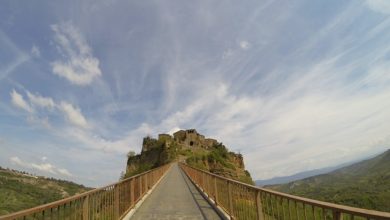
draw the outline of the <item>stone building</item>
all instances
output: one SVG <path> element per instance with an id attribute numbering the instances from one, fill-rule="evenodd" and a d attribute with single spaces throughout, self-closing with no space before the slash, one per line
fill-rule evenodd
<path id="1" fill-rule="evenodd" d="M 182 130 L 178 131 L 173 134 L 173 139 L 179 143 L 187 147 L 194 147 L 205 148 L 207 149 L 217 144 L 218 142 L 214 139 L 209 138 L 205 138 L 205 136 L 200 134 L 194 129 L 191 129 L 187 130 Z"/>

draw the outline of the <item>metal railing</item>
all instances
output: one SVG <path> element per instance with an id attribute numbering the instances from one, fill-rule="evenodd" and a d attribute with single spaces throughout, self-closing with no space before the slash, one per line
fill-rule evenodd
<path id="1" fill-rule="evenodd" d="M 0 220 L 17 220 L 21 219 L 26 220 L 44 220 L 48 219 L 55 220 L 63 219 L 70 220 L 89 220 L 102 219 L 106 220 L 117 219 L 121 219 L 128 213 L 150 188 L 152 188 L 165 173 L 170 168 L 170 163 L 152 170 L 131 177 L 113 184 L 99 188 L 77 195 L 68 198 L 43 205 L 29 209 L 6 215 L 0 216 Z"/>
<path id="2" fill-rule="evenodd" d="M 272 220 L 280 219 L 285 220 L 329 220 L 361 220 L 359 219 L 369 220 L 390 219 L 390 213 L 363 209 L 309 199 L 278 192 L 253 186 L 210 173 L 181 163 L 180 166 L 195 185 L 201 189 L 216 205 L 224 210 L 232 219 L 243 220 L 261 219 Z"/>

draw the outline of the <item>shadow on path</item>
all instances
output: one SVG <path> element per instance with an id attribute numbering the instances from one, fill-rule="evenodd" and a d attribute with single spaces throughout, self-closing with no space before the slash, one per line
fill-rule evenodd
<path id="1" fill-rule="evenodd" d="M 178 219 L 187 220 L 217 220 L 221 219 L 216 212 L 202 196 L 185 174 L 181 171 L 177 164 L 174 163 L 166 175 L 156 187 L 152 193 L 146 198 L 144 202 L 130 219 L 141 220 L 145 219 L 158 220 Z"/>

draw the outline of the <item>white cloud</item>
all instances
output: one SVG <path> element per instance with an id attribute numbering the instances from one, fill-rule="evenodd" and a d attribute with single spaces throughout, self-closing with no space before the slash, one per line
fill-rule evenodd
<path id="1" fill-rule="evenodd" d="M 74 125 L 84 128 L 88 128 L 89 126 L 86 119 L 85 118 L 81 112 L 82 111 L 78 108 L 73 106 L 72 104 L 62 101 L 58 107 L 64 113 L 67 120 Z"/>
<path id="2" fill-rule="evenodd" d="M 52 164 L 48 163 L 37 164 L 35 163 L 31 163 L 30 166 L 34 169 L 35 169 L 45 172 L 54 174 L 58 174 L 57 173 L 54 166 Z"/>
<path id="3" fill-rule="evenodd" d="M 249 42 L 244 40 L 245 41 L 240 41 L 239 44 L 240 48 L 244 50 L 248 50 L 250 47 L 250 43 Z"/>
<path id="4" fill-rule="evenodd" d="M 24 100 L 23 96 L 14 90 L 10 93 L 11 97 L 11 100 L 13 104 L 17 107 L 26 111 L 32 113 L 33 111 L 32 107 Z"/>
<path id="5" fill-rule="evenodd" d="M 53 98 L 43 97 L 39 95 L 35 95 L 29 92 L 27 92 L 27 95 L 32 105 L 44 108 L 53 109 L 55 106 L 55 102 L 51 99 Z"/>
<path id="6" fill-rule="evenodd" d="M 366 2 L 369 8 L 374 11 L 385 14 L 390 14 L 390 1 L 386 0 L 367 0 Z"/>
<path id="7" fill-rule="evenodd" d="M 10 160 L 11 162 L 17 165 L 21 166 L 25 165 L 24 164 L 19 158 L 14 156 L 15 157 L 11 157 Z"/>
<path id="8" fill-rule="evenodd" d="M 52 98 L 33 94 L 28 91 L 26 91 L 29 102 L 25 101 L 22 95 L 13 90 L 10 94 L 12 99 L 12 103 L 17 107 L 25 110 L 32 114 L 27 117 L 27 121 L 34 124 L 39 124 L 47 128 L 51 127 L 48 116 L 43 115 L 45 112 L 37 112 L 37 107 L 50 110 L 57 110 L 54 112 L 59 112 L 64 115 L 64 117 L 67 121 L 73 125 L 83 128 L 90 128 L 90 126 L 79 108 L 65 101 L 61 101 L 60 103 L 56 103 Z"/>
<path id="9" fill-rule="evenodd" d="M 73 176 L 67 169 L 57 169 L 58 173 L 60 173 L 62 175 L 70 177 Z"/>
<path id="10" fill-rule="evenodd" d="M 9 159 L 11 162 L 13 164 L 24 168 L 31 169 L 44 172 L 44 173 L 48 173 L 56 175 L 65 176 L 69 177 L 74 176 L 66 169 L 62 168 L 58 168 L 52 164 L 45 162 L 47 159 L 46 157 L 42 157 L 42 161 L 45 163 L 34 163 L 26 162 L 22 161 L 19 157 L 15 156 L 14 156 Z"/>
<path id="11" fill-rule="evenodd" d="M 40 57 L 41 53 L 40 55 L 40 49 L 35 45 L 33 45 L 31 49 L 31 54 L 36 57 Z"/>
<path id="12" fill-rule="evenodd" d="M 185 25 L 191 24 L 191 30 L 184 27 L 170 6 L 162 5 L 155 15 L 159 23 L 150 25 L 169 28 L 156 29 L 153 35 L 143 36 L 144 23 L 135 22 L 130 29 L 136 30 L 129 40 L 120 33 L 110 36 L 117 44 L 101 45 L 108 55 L 108 68 L 112 68 L 106 87 L 97 85 L 88 100 L 78 98 L 80 90 L 65 91 L 76 103 L 93 102 L 94 107 L 98 103 L 110 103 L 115 109 L 108 114 L 101 114 L 98 107 L 86 119 L 84 109 L 72 103 L 66 112 L 60 101 L 54 103 L 54 115 L 59 112 L 72 126 L 59 126 L 51 130 L 58 133 L 59 139 L 75 142 L 74 148 L 86 148 L 99 153 L 125 153 L 130 149 L 140 149 L 143 135 L 173 131 L 177 128 L 195 128 L 207 136 L 223 141 L 229 148 L 244 153 L 246 166 L 255 178 L 266 178 L 275 175 L 285 175 L 311 168 L 332 165 L 355 158 L 360 154 L 370 154 L 379 149 L 379 143 L 389 143 L 385 133 L 389 131 L 389 115 L 386 111 L 389 107 L 389 65 L 380 65 L 374 58 L 388 59 L 389 19 L 383 19 L 380 14 L 366 13 L 369 8 L 385 14 L 387 1 L 365 1 L 361 4 L 352 3 L 331 5 L 337 10 L 322 13 L 318 19 L 311 19 L 311 15 L 296 16 L 298 11 L 306 11 L 306 4 L 291 3 L 288 7 L 280 7 L 273 1 L 267 1 L 263 8 L 262 3 L 247 4 L 236 7 L 208 7 L 211 3 L 206 2 L 191 8 L 200 9 L 208 14 L 210 8 L 214 8 L 215 25 L 205 29 L 201 18 L 193 14 L 186 19 Z M 98 62 L 84 38 L 71 24 L 52 25 L 56 45 L 61 52 L 62 58 L 53 58 L 53 73 L 77 85 L 88 85 L 101 76 Z M 34 103 L 25 96 L 27 103 L 37 112 L 39 106 L 50 106 L 49 102 Z M 104 128 L 82 129 L 86 124 L 104 124 Z M 92 25 L 87 28 L 90 33 L 99 32 L 102 25 Z M 323 62 L 328 57 L 335 57 L 335 61 Z M 125 60 L 130 56 L 138 57 L 135 61 Z M 116 31 L 129 29 L 117 27 Z"/>
<path id="13" fill-rule="evenodd" d="M 53 73 L 68 80 L 74 84 L 83 86 L 88 85 L 97 77 L 101 76 L 101 71 L 99 67 L 99 60 L 93 56 L 91 49 L 84 38 L 81 34 L 75 27 L 68 23 L 64 24 L 51 25 L 51 27 L 55 34 L 55 40 L 58 46 L 58 47 L 65 57 L 65 60 L 57 60 L 52 63 Z"/>
<path id="14" fill-rule="evenodd" d="M 185 107 L 172 106 L 172 113 L 163 117 L 164 119 L 156 124 L 145 124 L 151 129 L 150 134 L 169 131 L 173 128 L 197 128 L 200 132 L 224 142 L 231 150 L 240 151 L 244 154 L 247 167 L 251 171 L 254 178 L 268 178 L 278 175 L 289 175 L 303 170 L 319 168 L 342 163 L 373 152 L 380 152 L 386 146 L 373 143 L 373 140 L 388 140 L 389 125 L 383 122 L 390 121 L 390 114 L 385 110 L 390 109 L 389 99 L 390 95 L 388 69 L 389 61 L 365 61 L 371 64 L 362 75 L 347 83 L 341 81 L 360 68 L 361 62 L 348 63 L 338 66 L 343 57 L 334 55 L 335 59 L 324 59 L 311 65 L 291 71 L 288 67 L 284 67 L 283 73 L 298 77 L 286 77 L 281 81 L 277 81 L 275 76 L 262 78 L 260 82 L 271 85 L 280 84 L 280 89 L 264 94 L 256 92 L 252 95 L 235 93 L 237 82 L 241 78 L 235 78 L 235 82 L 215 84 L 215 81 L 199 80 L 196 88 L 197 94 Z M 130 138 L 131 135 L 139 135 L 138 139 L 143 138 L 139 133 L 129 133 L 129 138 L 123 139 L 135 146 L 137 137 Z M 317 158 L 314 164 L 312 158 Z M 381 51 L 372 51 L 376 54 Z M 370 53 L 366 58 L 372 57 Z"/>

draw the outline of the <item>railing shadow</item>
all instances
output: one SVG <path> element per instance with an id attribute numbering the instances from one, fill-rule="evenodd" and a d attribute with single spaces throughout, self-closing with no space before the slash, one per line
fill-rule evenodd
<path id="1" fill-rule="evenodd" d="M 320 201 L 291 195 L 275 191 L 254 186 L 213 174 L 209 172 L 188 166 L 188 165 L 181 163 L 180 166 L 190 179 L 210 197 L 214 200 L 216 204 L 230 215 L 231 219 L 244 220 L 260 219 L 279 220 L 329 220 L 327 219 L 336 220 L 390 220 L 390 213 L 357 208 Z"/>

